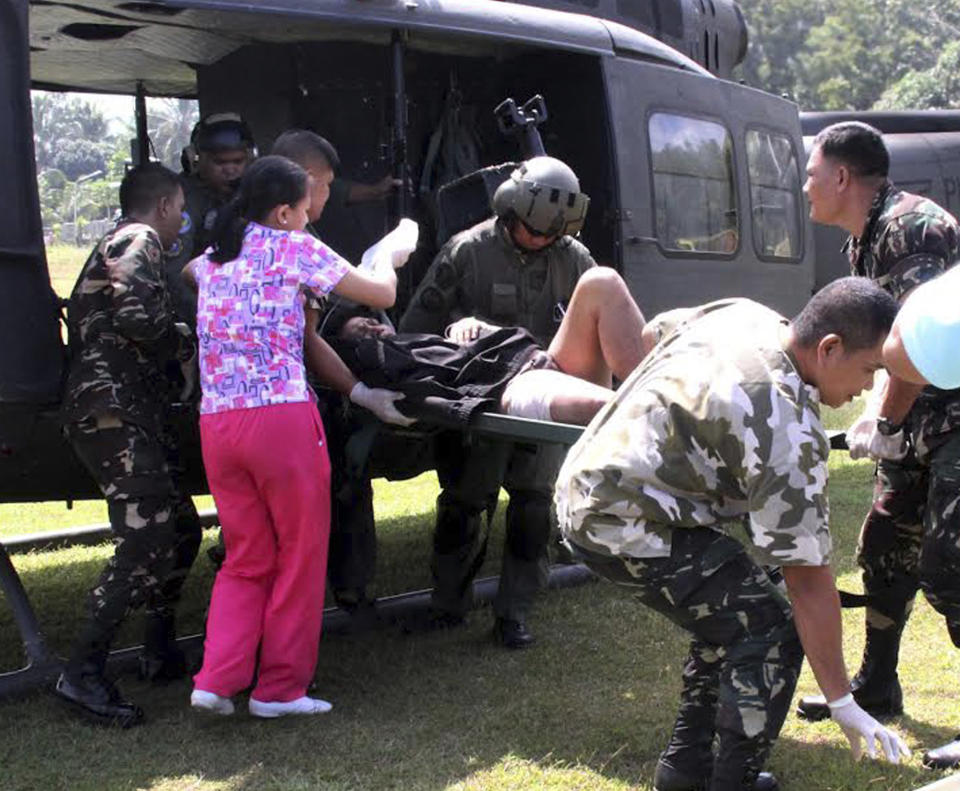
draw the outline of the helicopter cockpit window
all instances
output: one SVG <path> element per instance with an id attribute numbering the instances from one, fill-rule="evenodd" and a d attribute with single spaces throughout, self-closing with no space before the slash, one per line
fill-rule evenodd
<path id="1" fill-rule="evenodd" d="M 754 244 L 758 257 L 766 259 L 800 261 L 802 240 L 800 210 L 800 178 L 797 158 L 788 136 L 764 130 L 747 130 L 746 141 Z"/>
<path id="2" fill-rule="evenodd" d="M 739 244 L 739 227 L 732 137 L 724 126 L 713 121 L 665 113 L 654 113 L 649 119 L 649 127 L 657 240 L 665 250 L 729 256 L 736 252 Z"/>

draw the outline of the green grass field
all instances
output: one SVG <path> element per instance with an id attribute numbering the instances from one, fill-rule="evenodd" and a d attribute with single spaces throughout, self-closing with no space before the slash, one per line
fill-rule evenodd
<path id="1" fill-rule="evenodd" d="M 648 789 L 653 767 L 672 723 L 686 641 L 666 621 L 636 604 L 611 584 L 599 583 L 544 594 L 531 622 L 540 642 L 528 652 L 507 653 L 489 641 L 490 610 L 475 611 L 464 629 L 429 636 L 403 637 L 394 628 L 323 640 L 316 678 L 317 692 L 336 704 L 330 715 L 308 720 L 261 722 L 241 715 L 215 723 L 195 718 L 187 707 L 188 682 L 153 688 L 126 676 L 121 685 L 147 708 L 149 724 L 127 733 L 99 730 L 66 716 L 57 703 L 43 692 L 0 706 L 0 786 L 4 789 L 154 789 L 158 791 L 277 789 L 454 789 L 494 791 L 509 789 Z M 769 763 L 787 789 L 907 791 L 937 777 L 921 768 L 918 755 L 899 768 L 867 760 L 853 765 L 839 730 L 830 723 L 807 725 L 791 715 Z M 921 601 L 907 631 L 901 667 L 908 713 L 894 723 L 915 749 L 941 743 L 960 731 L 960 711 L 955 690 L 960 671 L 960 654 L 950 646 L 942 621 Z M 382 595 L 426 587 L 435 475 L 427 474 L 406 483 L 376 482 L 380 551 L 377 592 Z M 104 545 L 14 557 L 53 646 L 64 652 L 83 612 L 83 593 L 111 551 Z M 837 452 L 831 462 L 831 494 L 837 570 L 843 587 L 860 588 L 853 560 L 857 528 L 869 501 L 871 467 Z M 211 566 L 202 553 L 189 581 L 182 609 L 182 632 L 199 630 L 212 578 Z M 14 669 L 21 661 L 17 634 L 7 612 L 0 613 L 0 668 Z M 852 664 L 863 646 L 859 611 L 845 614 L 847 656 Z M 503 519 L 498 520 L 484 573 L 495 573 Z M 25 527 L 35 523 L 30 513 L 49 506 L 18 506 Z M 810 672 L 805 669 L 797 695 L 816 691 Z M 120 643 L 138 641 L 135 616 Z"/>
<path id="2" fill-rule="evenodd" d="M 91 248 L 58 243 L 46 246 L 47 263 L 52 287 L 59 296 L 65 298 L 69 296 L 80 270 L 90 252 Z"/>

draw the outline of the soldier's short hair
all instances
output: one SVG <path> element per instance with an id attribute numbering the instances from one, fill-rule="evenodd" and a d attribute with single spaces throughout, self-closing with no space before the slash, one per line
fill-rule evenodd
<path id="1" fill-rule="evenodd" d="M 835 123 L 823 129 L 814 137 L 814 145 L 819 146 L 824 156 L 843 163 L 858 177 L 887 177 L 889 171 L 890 157 L 881 132 L 869 124 L 857 121 Z"/>
<path id="2" fill-rule="evenodd" d="M 339 169 L 340 161 L 338 154 L 334 146 L 326 139 L 312 131 L 301 129 L 292 129 L 284 132 L 276 139 L 271 150 L 272 155 L 287 157 L 305 168 L 310 160 L 317 157 L 322 158 L 329 166 L 331 170 L 335 172 Z"/>
<path id="3" fill-rule="evenodd" d="M 899 306 L 891 295 L 868 278 L 852 276 L 833 281 L 815 294 L 792 323 L 794 335 L 800 345 L 809 348 L 815 346 L 827 334 L 836 334 L 842 338 L 846 351 L 851 352 L 873 347 L 885 338 L 891 328 Z"/>
<path id="4" fill-rule="evenodd" d="M 180 187 L 180 179 L 174 172 L 157 162 L 151 162 L 131 169 L 124 176 L 119 189 L 119 200 L 122 214 L 125 216 L 148 213 L 155 208 L 160 198 L 173 196 Z"/>

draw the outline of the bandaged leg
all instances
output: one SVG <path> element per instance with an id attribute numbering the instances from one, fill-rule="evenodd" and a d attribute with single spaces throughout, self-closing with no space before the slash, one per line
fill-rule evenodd
<path id="1" fill-rule="evenodd" d="M 507 386 L 501 398 L 501 412 L 512 416 L 585 425 L 613 396 L 612 390 L 555 370 L 543 369 L 527 370 L 513 378 Z"/>

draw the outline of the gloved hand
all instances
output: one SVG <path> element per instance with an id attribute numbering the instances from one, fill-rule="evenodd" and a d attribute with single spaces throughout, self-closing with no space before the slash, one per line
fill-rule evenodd
<path id="1" fill-rule="evenodd" d="M 404 394 L 380 388 L 369 388 L 362 382 L 356 382 L 349 395 L 351 402 L 367 409 L 374 413 L 380 420 L 387 423 L 406 427 L 412 425 L 417 420 L 405 416 L 396 409 L 393 403 L 404 398 Z"/>
<path id="2" fill-rule="evenodd" d="M 477 339 L 485 331 L 499 329 L 496 325 L 489 324 L 471 316 L 472 317 L 465 317 L 449 325 L 445 331 L 445 337 L 461 345 Z"/>
<path id="3" fill-rule="evenodd" d="M 910 757 L 911 752 L 903 740 L 894 732 L 885 728 L 858 705 L 850 693 L 827 704 L 831 710 L 831 717 L 843 731 L 849 741 L 854 760 L 859 760 L 862 754 L 861 738 L 865 741 L 870 758 L 876 758 L 875 742 L 880 745 L 887 759 L 892 763 L 898 764 L 901 756 Z"/>
<path id="4" fill-rule="evenodd" d="M 892 460 L 899 460 L 905 457 L 908 449 L 905 435 L 902 428 L 892 435 L 884 435 L 878 429 L 878 417 L 865 411 L 846 432 L 846 439 L 851 459 L 857 459 L 869 457 L 875 460 L 885 459 Z"/>
<path id="5" fill-rule="evenodd" d="M 399 269 L 404 266 L 417 245 L 419 236 L 419 227 L 417 223 L 407 218 L 402 218 L 395 229 L 389 233 L 363 253 L 359 268 L 367 270 Z"/>

